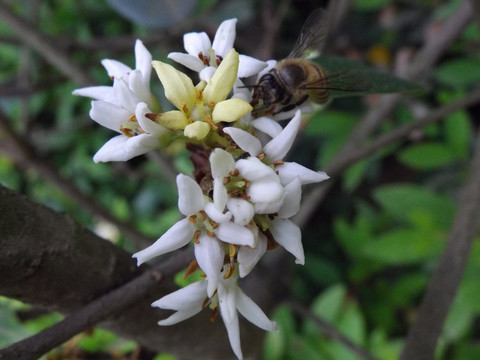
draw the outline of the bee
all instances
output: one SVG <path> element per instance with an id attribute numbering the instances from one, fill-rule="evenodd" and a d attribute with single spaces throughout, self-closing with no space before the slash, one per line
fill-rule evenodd
<path id="1" fill-rule="evenodd" d="M 327 12 L 320 8 L 311 13 L 302 27 L 300 34 L 291 52 L 288 57 L 278 62 L 275 68 L 262 75 L 256 84 L 251 86 L 253 90 L 251 104 L 256 112 L 262 111 L 268 114 L 277 113 L 290 110 L 302 104 L 309 98 L 314 102 L 320 104 L 326 103 L 331 96 L 331 90 L 340 91 L 351 91 L 355 92 L 368 90 L 370 86 L 367 82 L 356 77 L 353 72 L 347 71 L 328 75 L 322 67 L 306 58 L 312 50 L 320 51 L 325 42 L 329 26 L 329 18 Z M 276 113 L 275 110 L 278 105 L 282 106 Z"/>

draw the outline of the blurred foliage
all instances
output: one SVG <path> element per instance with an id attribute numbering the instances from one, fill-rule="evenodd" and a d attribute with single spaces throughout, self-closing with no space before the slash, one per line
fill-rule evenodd
<path id="1" fill-rule="evenodd" d="M 417 131 L 404 141 L 387 147 L 345 171 L 312 221 L 304 230 L 306 266 L 293 268 L 290 296 L 305 303 L 318 316 L 328 321 L 355 343 L 364 347 L 380 360 L 396 359 L 416 308 L 447 237 L 455 212 L 459 189 L 466 177 L 474 132 L 478 128 L 479 106 L 454 113 L 440 122 Z M 37 151 L 78 187 L 121 219 L 129 221 L 143 233 L 153 238 L 160 236 L 178 217 L 176 187 L 148 157 L 140 157 L 125 163 L 94 164 L 91 158 L 112 134 L 88 118 L 90 101 L 69 94 L 77 87 L 39 56 L 16 45 L 11 29 L 0 22 L 0 81 L 3 89 L 19 87 L 18 74 L 28 74 L 28 82 L 41 89 L 26 97 L 6 96 L 0 98 L 0 106 L 14 122 L 12 126 L 30 141 Z M 135 6 L 140 15 L 133 23 L 116 12 L 106 2 L 98 1 L 35 1 L 38 10 L 33 15 L 28 1 L 8 2 L 18 15 L 31 19 L 42 32 L 56 39 L 99 84 L 108 84 L 110 80 L 99 63 L 102 58 L 114 58 L 133 66 L 133 38 L 157 37 L 146 45 L 157 59 L 164 59 L 169 51 L 179 51 L 182 47 L 182 33 L 188 31 L 214 31 L 218 23 L 225 18 L 238 17 L 237 42 L 241 52 L 253 56 L 257 45 L 261 5 L 252 1 L 190 1 L 193 11 L 182 2 L 168 2 L 177 6 L 167 11 L 191 14 L 171 25 L 168 31 L 141 20 L 147 5 Z M 387 86 L 387 90 L 412 90 L 409 84 L 398 80 L 384 85 L 385 72 L 392 71 L 399 54 L 419 48 L 428 34 L 435 31 L 434 23 L 451 15 L 461 2 L 456 0 L 397 1 L 393 0 L 358 0 L 344 26 L 332 36 L 331 49 L 334 54 L 359 60 L 376 71 L 364 70 L 375 86 Z M 386 132 L 411 121 L 419 114 L 462 97 L 480 81 L 480 27 L 473 22 L 441 58 L 437 66 L 420 81 L 427 92 L 411 97 L 396 108 L 393 115 L 385 119 L 379 132 Z M 322 168 L 335 156 L 369 106 L 377 105 L 378 95 L 337 99 L 311 117 L 290 159 L 313 168 Z M 480 247 L 477 240 L 455 302 L 448 317 L 437 356 L 438 360 L 456 359 L 471 360 L 480 358 L 478 318 L 480 313 L 478 275 L 480 271 Z M 267 334 L 263 359 L 318 359 L 341 360 L 356 359 L 355 355 L 339 343 L 324 336 L 312 321 L 300 318 L 285 304 L 272 311 L 281 332 Z M 92 229 L 100 231 L 102 221 L 76 204 L 51 183 L 13 163 L 8 157 L 0 155 L 0 182 L 54 209 L 65 212 Z M 0 346 L 5 346 L 60 320 L 58 315 L 46 315 L 21 324 L 15 315 L 25 307 L 8 299 L 0 299 Z M 134 344 L 119 339 L 113 334 L 97 329 L 88 334 L 82 334 L 60 349 L 60 353 L 70 346 L 85 352 L 128 354 L 134 351 Z M 293 43 L 303 20 L 319 1 L 293 1 L 280 31 L 275 56 L 285 55 Z M 177 171 L 191 172 L 187 153 L 183 152 L 169 159 Z M 322 64 L 333 72 L 354 66 L 348 59 L 332 61 L 324 58 Z M 104 235 L 130 251 L 133 245 L 113 230 Z M 157 355 L 156 360 L 174 359 L 168 355 Z M 159 94 L 159 81 L 151 80 Z M 103 41 L 103 46 L 94 47 L 94 41 Z M 179 274 L 177 282 L 186 285 Z"/>

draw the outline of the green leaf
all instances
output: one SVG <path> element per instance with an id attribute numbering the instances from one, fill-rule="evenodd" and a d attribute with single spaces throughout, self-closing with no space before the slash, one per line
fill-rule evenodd
<path id="1" fill-rule="evenodd" d="M 412 215 L 419 211 L 429 214 L 432 220 L 442 229 L 447 229 L 452 221 L 455 210 L 453 202 L 447 197 L 415 185 L 406 185 L 399 184 L 381 187 L 377 189 L 373 195 L 376 201 L 388 212 L 395 217 L 403 220 L 410 221 Z"/>
<path id="2" fill-rule="evenodd" d="M 409 81 L 397 78 L 355 61 L 345 58 L 333 56 L 323 56 L 314 60 L 330 75 L 337 74 L 344 75 L 346 85 L 351 84 L 356 84 L 366 88 L 359 91 L 331 91 L 331 97 L 340 97 L 371 94 L 404 93 L 420 92 L 423 90 L 420 86 Z"/>
<path id="3" fill-rule="evenodd" d="M 295 322 L 293 314 L 290 308 L 286 306 L 282 306 L 277 308 L 272 316 L 272 319 L 277 322 L 279 332 L 268 332 L 265 339 L 263 351 L 263 359 L 270 360 L 284 359 L 288 347 L 289 341 L 295 337 Z"/>
<path id="4" fill-rule="evenodd" d="M 444 123 L 445 125 L 445 136 L 447 143 L 447 145 L 452 152 L 458 159 L 465 160 L 467 159 L 472 135 L 472 130 L 468 114 L 464 111 L 458 111 L 447 117 Z"/>
<path id="5" fill-rule="evenodd" d="M 441 143 L 431 142 L 429 143 L 423 143 L 411 146 L 399 153 L 397 158 L 404 164 L 416 169 L 423 170 L 432 170 L 452 163 L 456 159 L 448 147 Z"/>
<path id="6" fill-rule="evenodd" d="M 368 168 L 370 162 L 367 158 L 367 160 L 363 160 L 358 162 L 351 166 L 345 171 L 342 183 L 347 191 L 352 191 L 356 189 L 363 179 L 366 172 Z"/>
<path id="7" fill-rule="evenodd" d="M 364 256 L 377 262 L 391 265 L 412 264 L 436 258 L 444 246 L 443 237 L 439 237 L 432 233 L 428 233 L 417 229 L 401 229 L 399 230 L 394 230 L 376 238 L 364 246 L 361 251 Z"/>
<path id="8" fill-rule="evenodd" d="M 480 58 L 466 57 L 468 58 L 461 58 L 445 62 L 436 68 L 435 75 L 436 79 L 443 84 L 455 87 L 465 87 L 476 84 L 480 81 Z"/>
<path id="9" fill-rule="evenodd" d="M 390 2 L 392 0 L 357 0 L 354 5 L 355 9 L 362 11 L 371 11 L 376 10 L 382 7 L 386 4 Z"/>
<path id="10" fill-rule="evenodd" d="M 313 312 L 317 315 L 328 321 L 333 322 L 340 313 L 341 308 L 346 295 L 346 287 L 342 284 L 338 284 L 331 287 L 326 290 L 319 296 L 314 300 L 311 306 Z"/>

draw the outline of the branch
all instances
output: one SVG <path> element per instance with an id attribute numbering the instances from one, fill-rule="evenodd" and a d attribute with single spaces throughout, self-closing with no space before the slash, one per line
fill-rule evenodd
<path id="1" fill-rule="evenodd" d="M 179 252 L 167 262 L 156 268 L 146 271 L 141 275 L 120 287 L 105 295 L 96 299 L 56 324 L 24 340 L 18 342 L 0 351 L 0 359 L 31 359 L 40 357 L 52 349 L 67 341 L 74 336 L 94 326 L 98 323 L 117 314 L 124 309 L 144 298 L 150 292 L 154 291 L 157 286 L 167 278 L 172 276 L 183 268 L 187 266 L 191 258 L 191 251 Z"/>
<path id="2" fill-rule="evenodd" d="M 438 266 L 433 275 L 418 311 L 416 319 L 410 330 L 399 360 L 426 360 L 433 359 L 437 342 L 442 330 L 444 322 L 461 281 L 475 237 L 478 232 L 480 224 L 480 134 L 477 134 L 474 157 L 471 166 L 469 179 L 462 189 L 458 209 L 444 250 L 439 262 Z"/>
<path id="3" fill-rule="evenodd" d="M 366 360 L 375 360 L 375 358 L 367 351 L 363 348 L 353 342 L 347 337 L 337 330 L 332 324 L 321 318 L 311 311 L 300 304 L 295 302 L 288 303 L 294 312 L 300 315 L 304 318 L 312 321 L 319 327 L 321 332 L 327 337 L 333 339 L 337 341 L 343 345 L 355 354 L 359 359 Z"/>
<path id="4" fill-rule="evenodd" d="M 41 33 L 30 24 L 15 14 L 4 4 L 0 3 L 0 20 L 5 24 L 11 28 L 22 42 L 30 46 L 42 56 L 48 62 L 59 69 L 65 76 L 73 81 L 80 86 L 88 86 L 94 83 L 90 76 L 69 57 L 64 51 L 58 48 L 52 40 L 45 35 Z"/>
<path id="5" fill-rule="evenodd" d="M 37 151 L 28 144 L 27 140 L 17 134 L 11 129 L 9 120 L 4 113 L 0 111 L 0 139 L 2 139 L 0 147 L 15 163 L 24 168 L 32 168 L 41 176 L 46 180 L 54 184 L 68 196 L 76 201 L 82 207 L 91 213 L 99 216 L 118 227 L 121 232 L 139 248 L 145 247 L 152 243 L 152 239 L 145 236 L 134 229 L 131 225 L 116 218 L 105 208 L 99 204 L 92 198 L 83 193 L 69 180 L 61 176 L 59 172 L 44 159 L 39 156 Z"/>

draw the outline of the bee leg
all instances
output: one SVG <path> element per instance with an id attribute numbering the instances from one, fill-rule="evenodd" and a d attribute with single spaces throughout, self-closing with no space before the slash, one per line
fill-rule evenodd
<path id="1" fill-rule="evenodd" d="M 292 104 L 287 105 L 283 107 L 278 111 L 273 114 L 277 114 L 281 112 L 286 112 L 291 110 L 299 106 L 305 102 L 308 99 L 309 95 L 305 95 L 296 102 Z"/>

